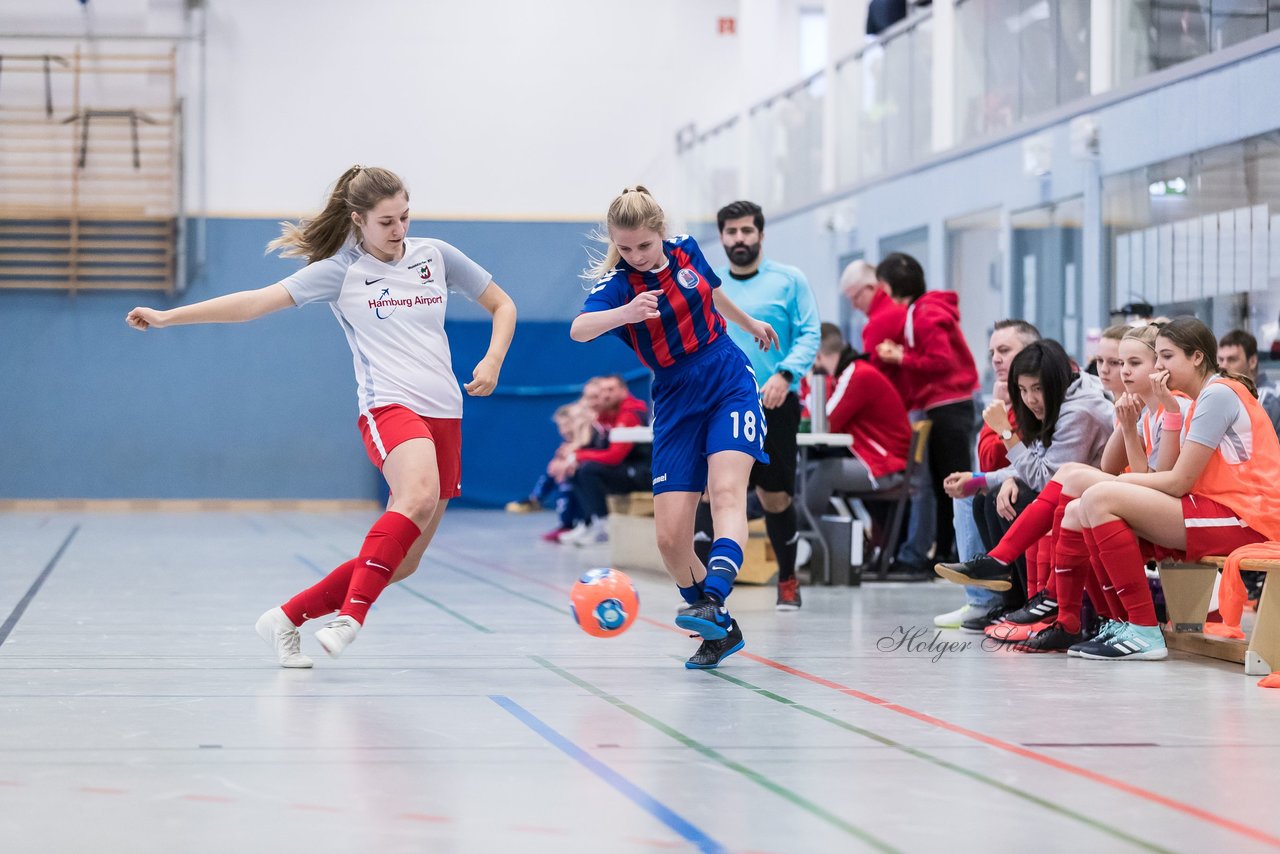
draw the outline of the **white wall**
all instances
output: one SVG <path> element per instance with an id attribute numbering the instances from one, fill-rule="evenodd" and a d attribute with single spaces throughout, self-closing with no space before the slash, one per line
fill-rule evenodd
<path id="1" fill-rule="evenodd" d="M 611 197 L 629 183 L 647 182 L 678 221 L 683 212 L 674 155 L 674 132 L 690 121 L 704 126 L 745 107 L 798 77 L 799 41 L 795 20 L 799 0 L 557 0 L 533 4 L 523 0 L 206 0 L 208 150 L 205 182 L 196 181 L 199 147 L 193 139 L 189 204 L 200 206 L 199 186 L 207 186 L 206 208 L 213 215 L 275 216 L 313 210 L 328 183 L 353 162 L 384 165 L 405 174 L 418 216 L 513 219 L 597 219 Z M 88 15 L 75 3 L 36 6 L 27 0 L 0 0 L 0 35 L 21 32 L 67 33 L 182 32 L 181 0 L 119 0 L 90 3 Z M 720 17 L 736 18 L 736 35 L 717 32 Z"/>

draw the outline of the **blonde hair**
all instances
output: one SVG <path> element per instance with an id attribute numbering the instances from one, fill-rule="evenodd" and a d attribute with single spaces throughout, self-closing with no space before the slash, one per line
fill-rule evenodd
<path id="1" fill-rule="evenodd" d="M 607 230 L 616 228 L 623 229 L 647 228 L 654 230 L 662 237 L 666 236 L 666 215 L 645 186 L 637 185 L 625 189 L 610 205 L 605 220 L 605 231 L 597 230 L 591 234 L 591 238 L 606 245 L 604 254 L 588 250 L 589 266 L 582 274 L 582 278 L 590 282 L 600 281 L 611 273 L 622 258 Z"/>
<path id="2" fill-rule="evenodd" d="M 408 192 L 399 176 L 386 169 L 356 165 L 344 172 L 334 184 L 324 208 L 315 218 L 297 223 L 281 222 L 281 235 L 268 244 L 267 252 L 280 249 L 282 257 L 305 257 L 309 265 L 337 254 L 356 229 L 350 213 L 365 214 L 386 199 L 403 193 L 408 200 Z"/>
<path id="3" fill-rule="evenodd" d="M 1123 339 L 1129 331 L 1132 328 L 1126 324 L 1118 324 L 1105 328 L 1102 332 L 1100 338 L 1118 341 Z"/>
<path id="4" fill-rule="evenodd" d="M 1130 328 L 1126 333 L 1121 340 L 1135 340 L 1146 345 L 1155 353 L 1155 341 L 1164 322 L 1152 322 L 1152 323 L 1137 327 Z"/>

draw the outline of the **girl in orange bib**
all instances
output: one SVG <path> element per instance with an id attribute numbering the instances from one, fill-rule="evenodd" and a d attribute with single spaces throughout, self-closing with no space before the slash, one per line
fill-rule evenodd
<path id="1" fill-rule="evenodd" d="M 1216 371 L 1216 340 L 1209 328 L 1193 317 L 1179 317 L 1167 324 L 1156 339 L 1157 371 L 1152 380 L 1193 398 L 1178 459 L 1170 471 L 1122 474 L 1116 481 L 1096 484 L 1084 492 L 1081 504 L 1085 522 L 1097 546 L 1097 556 L 1127 613 L 1127 620 L 1108 637 L 1079 647 L 1080 657 L 1105 660 L 1150 660 L 1168 657 L 1144 573 L 1145 554 L 1177 555 L 1193 561 L 1210 554 L 1227 554 L 1241 546 L 1280 537 L 1280 443 L 1247 378 Z M 1181 428 L 1182 415 L 1171 411 L 1162 416 L 1163 429 Z"/>

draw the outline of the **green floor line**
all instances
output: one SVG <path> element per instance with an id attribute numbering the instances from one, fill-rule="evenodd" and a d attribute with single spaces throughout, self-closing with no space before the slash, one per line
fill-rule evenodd
<path id="1" fill-rule="evenodd" d="M 717 751 L 685 735 L 674 728 L 538 656 L 529 656 L 536 663 L 630 715 L 713 761 L 735 772 L 824 821 L 880 851 L 895 852 L 899 850 L 880 839 L 748 767 L 730 759 Z"/>
<path id="2" fill-rule="evenodd" d="M 1030 802 L 1145 850 L 1173 854 L 1172 849 L 1167 849 L 1012 786 L 907 745 L 898 742 L 782 696 L 763 688 L 717 670 L 707 670 L 707 674 L 754 692 L 764 697 L 886 746 L 963 775 Z"/>
<path id="3" fill-rule="evenodd" d="M 494 633 L 494 631 L 457 612 L 440 602 L 408 586 L 403 582 L 398 582 L 393 587 L 430 604 L 458 620 L 484 633 Z"/>

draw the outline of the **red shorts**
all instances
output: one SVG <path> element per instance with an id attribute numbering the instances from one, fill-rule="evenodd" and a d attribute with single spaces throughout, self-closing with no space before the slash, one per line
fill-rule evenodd
<path id="1" fill-rule="evenodd" d="M 1212 499 L 1201 495 L 1187 494 L 1181 500 L 1186 531 L 1187 549 L 1183 552 L 1142 541 L 1143 554 L 1158 561 L 1169 558 L 1194 562 L 1206 556 L 1215 555 L 1225 556 L 1241 546 L 1267 541 L 1267 537 L 1251 528 L 1228 507 Z"/>
<path id="2" fill-rule="evenodd" d="M 393 404 L 372 409 L 367 416 L 363 414 L 359 417 L 358 424 L 371 462 L 381 471 L 386 458 L 394 448 L 408 440 L 422 438 L 431 440 L 435 446 L 439 479 L 439 497 L 445 500 L 458 497 L 461 491 L 460 474 L 461 419 L 447 418 L 432 418 L 419 415 L 403 405 Z"/>

